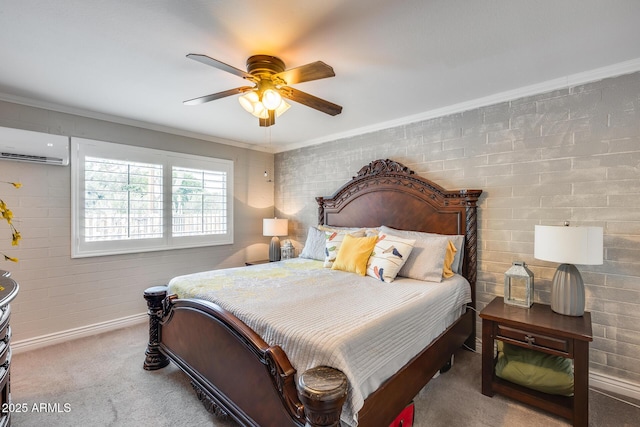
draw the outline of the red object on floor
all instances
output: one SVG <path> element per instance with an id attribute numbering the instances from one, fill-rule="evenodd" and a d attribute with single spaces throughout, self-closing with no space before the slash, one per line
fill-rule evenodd
<path id="1" fill-rule="evenodd" d="M 406 406 L 395 420 L 391 423 L 389 427 L 412 427 L 413 425 L 415 409 L 413 401 L 407 406 Z"/>

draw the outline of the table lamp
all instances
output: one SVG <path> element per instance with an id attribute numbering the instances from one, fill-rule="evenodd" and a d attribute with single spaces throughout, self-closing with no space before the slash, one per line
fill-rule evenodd
<path id="1" fill-rule="evenodd" d="M 562 263 L 557 269 L 552 280 L 551 301 L 551 309 L 557 313 L 570 316 L 583 316 L 585 306 L 585 296 L 584 283 L 580 273 L 574 264 L 585 265 L 599 265 L 603 263 L 603 229 L 599 227 L 569 227 L 568 221 L 564 226 L 549 226 L 535 225 L 534 258 L 541 260 Z"/>
<path id="2" fill-rule="evenodd" d="M 279 236 L 286 236 L 288 233 L 288 219 L 268 218 L 263 219 L 263 236 L 272 236 L 269 248 L 269 262 L 279 261 L 281 258 L 280 243 Z"/>

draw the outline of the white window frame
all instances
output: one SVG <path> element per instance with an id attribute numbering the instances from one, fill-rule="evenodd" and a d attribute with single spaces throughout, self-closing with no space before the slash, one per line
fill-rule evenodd
<path id="1" fill-rule="evenodd" d="M 232 160 L 219 159 L 147 148 L 79 138 L 71 138 L 71 176 L 72 258 L 77 258 L 197 247 L 234 244 L 233 206 L 233 185 L 234 165 Z M 88 242 L 84 238 L 85 176 L 84 166 L 86 157 L 94 157 L 124 161 L 159 164 L 163 165 L 163 234 L 162 238 L 130 239 Z M 205 235 L 172 237 L 172 170 L 174 166 L 187 168 L 222 172 L 226 173 L 226 214 L 227 228 L 225 233 Z"/>

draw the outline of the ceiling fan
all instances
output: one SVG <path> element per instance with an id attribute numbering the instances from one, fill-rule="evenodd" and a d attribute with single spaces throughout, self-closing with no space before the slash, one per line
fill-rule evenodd
<path id="1" fill-rule="evenodd" d="M 238 94 L 243 94 L 239 100 L 244 109 L 259 118 L 260 126 L 268 127 L 275 124 L 275 117 L 280 115 L 290 107 L 282 98 L 288 99 L 333 116 L 341 113 L 342 107 L 338 105 L 291 87 L 288 85 L 331 77 L 335 76 L 333 68 L 322 61 L 318 61 L 286 70 L 284 62 L 277 57 L 266 55 L 255 55 L 248 58 L 246 64 L 246 72 L 205 55 L 192 53 L 187 55 L 188 58 L 230 73 L 252 82 L 254 86 L 244 86 L 184 101 L 184 105 L 196 105 Z"/>

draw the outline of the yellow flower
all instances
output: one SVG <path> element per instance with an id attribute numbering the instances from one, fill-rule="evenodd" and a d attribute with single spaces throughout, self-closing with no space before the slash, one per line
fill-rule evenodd
<path id="1" fill-rule="evenodd" d="M 14 229 L 14 231 L 12 237 L 12 246 L 16 246 L 18 245 L 20 240 L 21 240 L 21 236 L 20 232 Z"/>
<path id="2" fill-rule="evenodd" d="M 13 212 L 9 209 L 4 201 L 0 198 L 0 216 L 6 220 L 9 225 L 12 233 L 12 246 L 17 246 L 21 240 L 21 236 L 20 232 L 16 229 L 12 222 L 13 216 Z M 3 256 L 5 261 L 19 262 L 17 258 L 11 257 L 5 254 L 0 254 L 0 256 Z M 20 188 L 22 184 L 18 182 L 14 182 L 0 181 L 1 182 L 12 185 L 16 188 Z"/>
<path id="3" fill-rule="evenodd" d="M 23 185 L 19 182 L 12 182 L 4 181 L 0 181 L 0 182 L 5 183 L 12 185 L 16 188 L 19 188 Z"/>
<path id="4" fill-rule="evenodd" d="M 9 224 L 11 224 L 11 221 L 13 217 L 13 213 L 10 209 L 6 208 L 0 213 L 2 213 L 2 217 L 6 219 Z"/>

